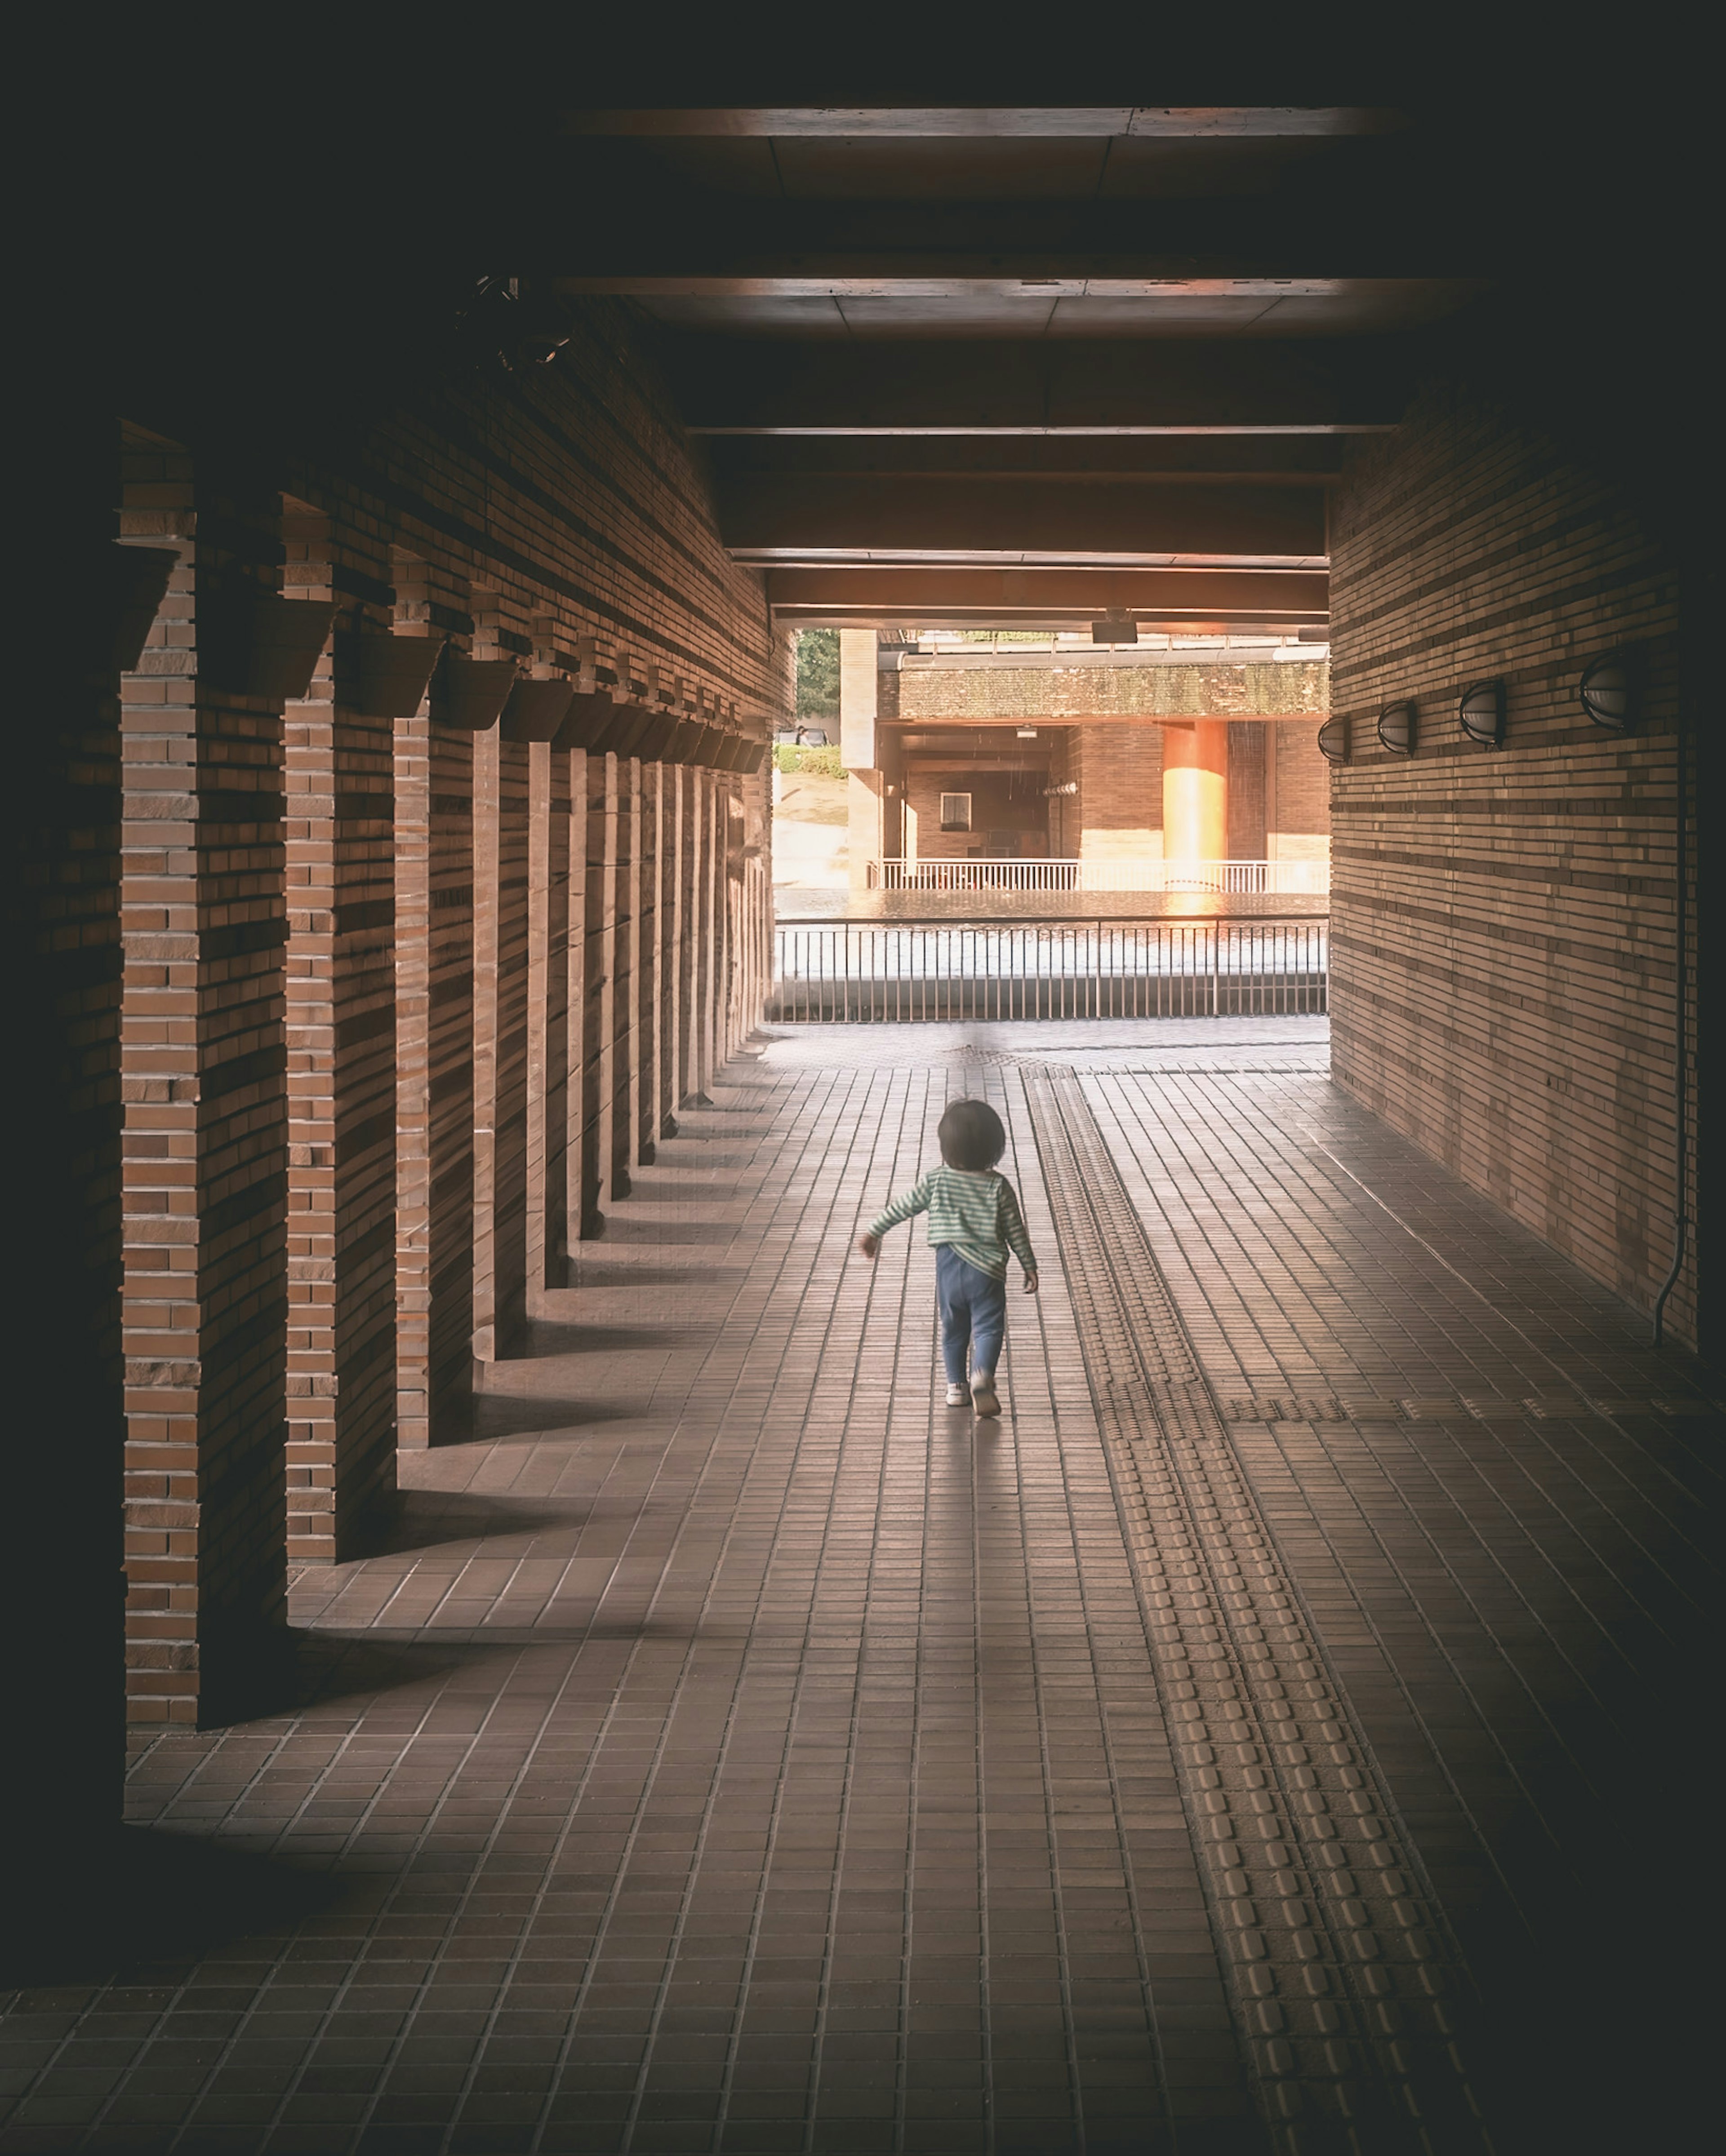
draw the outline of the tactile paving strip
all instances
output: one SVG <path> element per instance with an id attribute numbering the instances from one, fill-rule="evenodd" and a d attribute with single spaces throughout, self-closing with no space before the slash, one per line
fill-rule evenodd
<path id="1" fill-rule="evenodd" d="M 1214 1923 L 1275 2145 L 1287 2156 L 1491 2148 L 1456 2042 L 1455 2011 L 1469 1990 L 1465 1970 L 1377 1768 L 1280 1559 L 1159 1269 L 1081 1091 L 1070 1073 L 1025 1071 L 1023 1081 L 1092 1390 L 1140 1582 L 1154 1661 L 1169 1712 L 1183 1799 L 1207 1877 Z"/>

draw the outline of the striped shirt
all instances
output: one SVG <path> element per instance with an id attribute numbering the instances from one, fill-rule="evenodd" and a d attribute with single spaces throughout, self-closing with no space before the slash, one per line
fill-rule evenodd
<path id="1" fill-rule="evenodd" d="M 1009 1249 L 1028 1275 L 1038 1270 L 1013 1184 L 994 1170 L 965 1171 L 943 1165 L 929 1171 L 915 1185 L 896 1198 L 869 1224 L 867 1233 L 876 1237 L 920 1212 L 928 1214 L 927 1239 L 931 1246 L 949 1245 L 967 1262 L 997 1279 L 1005 1279 Z"/>

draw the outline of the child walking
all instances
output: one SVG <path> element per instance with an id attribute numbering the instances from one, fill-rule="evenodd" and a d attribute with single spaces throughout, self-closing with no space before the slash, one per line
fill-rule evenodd
<path id="1" fill-rule="evenodd" d="M 872 1262 L 887 1229 L 921 1212 L 928 1213 L 927 1237 L 936 1251 L 938 1304 L 947 1378 L 946 1404 L 952 1409 L 971 1404 L 979 1417 L 999 1416 L 1001 1409 L 994 1379 L 1005 1327 L 1007 1259 L 1009 1250 L 1024 1268 L 1025 1292 L 1037 1292 L 1037 1268 L 1015 1192 L 994 1166 L 1005 1151 L 1006 1132 L 996 1111 L 984 1101 L 963 1099 L 948 1105 L 937 1131 L 943 1163 L 893 1200 L 872 1220 L 856 1246 Z"/>

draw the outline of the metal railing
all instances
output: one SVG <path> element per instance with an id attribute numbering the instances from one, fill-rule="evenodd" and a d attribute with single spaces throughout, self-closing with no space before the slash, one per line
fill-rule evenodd
<path id="1" fill-rule="evenodd" d="M 1328 859 L 1285 860 L 1179 860 L 1158 857 L 1129 860 L 1004 857 L 908 860 L 886 856 L 869 862 L 869 887 L 885 891 L 963 892 L 993 891 L 1098 894 L 1113 891 L 1324 896 L 1330 889 Z"/>
<path id="2" fill-rule="evenodd" d="M 783 1021 L 873 1022 L 1318 1014 L 1327 1010 L 1328 918 L 1117 918 L 1002 921 L 779 922 L 775 930 L 774 974 L 765 1015 Z"/>

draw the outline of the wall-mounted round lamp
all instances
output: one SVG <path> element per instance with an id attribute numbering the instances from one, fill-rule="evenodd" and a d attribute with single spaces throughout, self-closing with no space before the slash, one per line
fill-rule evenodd
<path id="1" fill-rule="evenodd" d="M 1346 716 L 1339 715 L 1328 719 L 1318 730 L 1318 745 L 1322 754 L 1333 763 L 1346 762 L 1349 755 L 1348 722 Z"/>
<path id="2" fill-rule="evenodd" d="M 1463 731 L 1469 738 L 1485 746 L 1497 747 L 1502 744 L 1505 732 L 1505 688 L 1502 680 L 1488 680 L 1472 684 L 1463 691 L 1458 704 L 1458 717 Z"/>
<path id="3" fill-rule="evenodd" d="M 1379 739 L 1386 749 L 1398 754 L 1411 754 L 1415 748 L 1417 735 L 1417 706 L 1413 701 L 1402 701 L 1385 705 L 1378 715 L 1377 729 Z"/>
<path id="4" fill-rule="evenodd" d="M 1584 710 L 1595 723 L 1610 731 L 1624 734 L 1634 730 L 1637 703 L 1635 666 L 1630 653 L 1616 649 L 1594 660 L 1583 672 L 1579 685 L 1579 694 Z"/>

